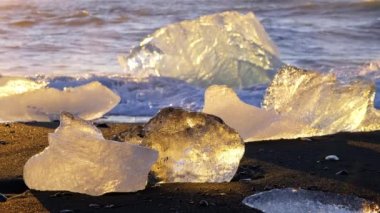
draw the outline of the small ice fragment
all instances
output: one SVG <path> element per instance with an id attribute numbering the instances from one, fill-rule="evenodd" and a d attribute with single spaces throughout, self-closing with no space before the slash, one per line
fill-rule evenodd
<path id="1" fill-rule="evenodd" d="M 339 161 L 339 157 L 335 155 L 329 155 L 325 157 L 325 160 L 330 161 Z"/>
<path id="2" fill-rule="evenodd" d="M 30 89 L 15 87 L 16 91 L 10 91 L 10 87 L 0 87 L 0 94 L 8 93 L 5 95 L 0 95 L 0 122 L 31 121 L 47 121 L 58 120 L 61 112 L 66 111 L 76 115 L 86 120 L 92 120 L 102 116 L 116 106 L 120 102 L 120 97 L 109 89 L 98 82 L 92 82 L 85 85 L 73 88 L 66 88 L 62 91 L 54 88 L 49 88 L 45 87 L 41 88 L 29 82 L 25 85 Z M 17 91 L 23 91 L 20 93 Z M 0 78 L 1 83 L 2 78 Z"/>
<path id="3" fill-rule="evenodd" d="M 343 170 L 339 171 L 335 174 L 337 175 L 344 176 L 348 175 L 348 172 L 346 170 Z"/>
<path id="4" fill-rule="evenodd" d="M 64 210 L 60 210 L 59 213 L 73 213 L 76 211 L 69 209 L 62 209 Z"/>
<path id="5" fill-rule="evenodd" d="M 365 212 L 372 213 L 379 212 L 380 209 L 378 205 L 374 203 L 355 196 L 343 195 L 325 192 L 305 190 L 301 189 L 286 188 L 284 189 L 275 189 L 268 191 L 257 193 L 247 197 L 243 200 L 243 204 L 255 209 L 265 212 L 276 213 L 293 213 L 316 212 L 343 213 L 358 213 Z"/>
<path id="6" fill-rule="evenodd" d="M 121 143 L 115 141 L 105 140 L 100 130 L 90 123 L 68 113 L 61 113 L 61 125 L 54 132 L 48 135 L 49 145 L 45 150 L 29 159 L 24 167 L 24 179 L 27 186 L 31 189 L 53 191 L 67 191 L 83 193 L 95 196 L 111 192 L 131 192 L 141 190 L 145 188 L 147 181 L 147 177 L 152 165 L 157 159 L 158 153 L 154 150 L 125 142 Z"/>
<path id="7" fill-rule="evenodd" d="M 0 202 L 6 202 L 7 200 L 7 196 L 4 195 L 0 193 Z"/>
<path id="8" fill-rule="evenodd" d="M 93 208 L 101 208 L 101 205 L 96 203 L 92 203 L 88 205 L 90 206 L 88 207 Z"/>
<path id="9" fill-rule="evenodd" d="M 175 108 L 164 108 L 144 126 L 144 136 L 140 144 L 159 151 L 159 159 L 153 166 L 152 170 L 158 180 L 165 182 L 227 182 L 231 180 L 235 174 L 245 150 L 244 144 L 241 138 L 237 132 L 225 124 L 220 118 L 200 112 L 191 112 Z"/>

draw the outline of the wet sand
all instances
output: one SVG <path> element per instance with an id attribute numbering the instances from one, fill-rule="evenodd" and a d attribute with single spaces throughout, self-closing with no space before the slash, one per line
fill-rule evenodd
<path id="1" fill-rule="evenodd" d="M 145 190 L 133 193 L 115 193 L 97 197 L 65 192 L 41 192 L 28 189 L 23 182 L 22 175 L 23 166 L 28 158 L 44 149 L 48 145 L 47 133 L 54 131 L 58 123 L 21 123 L 5 125 L 0 125 L 0 193 L 5 194 L 10 198 L 5 202 L 0 202 L 0 212 L 58 212 L 62 210 L 71 210 L 75 212 L 212 212 L 256 212 L 240 203 L 243 198 L 256 192 L 278 187 L 300 187 L 306 189 L 319 190 L 354 195 L 380 203 L 380 132 L 358 133 L 341 133 L 333 135 L 306 139 L 269 141 L 250 143 L 246 144 L 246 151 L 238 172 L 233 181 L 229 183 L 212 184 L 208 183 L 200 184 L 181 183 L 175 184 L 165 184 L 158 186 L 150 186 Z M 134 125 L 128 124 L 108 124 L 99 126 L 106 138 L 110 138 L 115 134 L 126 130 Z M 332 154 L 336 155 L 341 159 L 335 162 L 325 161 L 324 157 Z M 344 170 L 343 175 L 335 174 Z"/>

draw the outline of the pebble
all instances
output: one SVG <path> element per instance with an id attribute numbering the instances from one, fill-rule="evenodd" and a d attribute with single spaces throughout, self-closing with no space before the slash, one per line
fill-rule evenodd
<path id="1" fill-rule="evenodd" d="M 200 206 L 207 207 L 209 206 L 209 203 L 205 200 L 201 200 L 199 203 Z"/>
<path id="2" fill-rule="evenodd" d="M 7 197 L 4 195 L 0 193 L 0 202 L 6 202 L 7 201 Z"/>
<path id="3" fill-rule="evenodd" d="M 50 195 L 51 198 L 60 197 L 68 196 L 72 196 L 72 194 L 64 192 L 58 192 L 52 195 Z"/>
<path id="4" fill-rule="evenodd" d="M 74 210 L 66 209 L 62 209 L 64 210 L 60 210 L 59 213 L 74 213 Z"/>
<path id="5" fill-rule="evenodd" d="M 104 123 L 99 123 L 101 124 L 97 124 L 96 127 L 101 128 L 109 128 L 110 126 L 108 124 Z"/>
<path id="6" fill-rule="evenodd" d="M 0 141 L 0 145 L 6 145 L 8 143 L 5 141 Z"/>
<path id="7" fill-rule="evenodd" d="M 338 175 L 343 175 L 341 176 L 345 175 L 343 176 L 348 175 L 348 172 L 346 170 L 342 170 L 340 171 L 339 171 L 335 174 Z"/>
<path id="8" fill-rule="evenodd" d="M 249 182 L 253 180 L 250 178 L 243 178 L 245 179 L 240 179 L 239 182 Z"/>
<path id="9" fill-rule="evenodd" d="M 105 208 L 113 208 L 117 207 L 113 204 L 108 204 L 103 207 Z"/>
<path id="10" fill-rule="evenodd" d="M 90 206 L 88 207 L 93 208 L 100 208 L 101 207 L 100 204 L 93 203 L 88 205 Z"/>
<path id="11" fill-rule="evenodd" d="M 339 161 L 339 157 L 335 155 L 329 155 L 325 157 L 325 160 L 330 161 Z"/>

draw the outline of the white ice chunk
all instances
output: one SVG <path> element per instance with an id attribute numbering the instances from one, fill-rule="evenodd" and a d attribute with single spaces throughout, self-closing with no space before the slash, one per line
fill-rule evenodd
<path id="1" fill-rule="evenodd" d="M 167 26 L 158 30 L 143 40 L 138 47 L 134 48 L 127 57 L 119 57 L 119 61 L 126 71 L 143 74 L 148 74 L 169 77 L 180 79 L 190 83 L 199 85 L 224 84 L 234 87 L 244 87 L 252 85 L 256 83 L 265 83 L 270 81 L 275 73 L 275 71 L 282 64 L 278 58 L 278 53 L 276 47 L 269 37 L 264 28 L 253 13 L 242 14 L 238 12 L 225 12 L 216 14 L 204 16 L 194 20 L 188 20 L 173 24 Z"/>
<path id="2" fill-rule="evenodd" d="M 294 213 L 317 212 L 342 213 L 372 213 L 379 212 L 380 209 L 378 205 L 358 197 L 352 196 L 348 196 L 324 192 L 314 191 L 299 189 L 286 188 L 284 189 L 275 189 L 268 191 L 255 194 L 247 197 L 243 200 L 243 204 L 261 211 L 271 213 Z"/>
<path id="3" fill-rule="evenodd" d="M 264 140 L 287 138 L 295 138 L 313 134 L 316 132 L 306 124 L 285 116 L 278 115 L 275 111 L 263 109 L 242 102 L 233 90 L 225 86 L 214 85 L 208 88 L 205 93 L 205 102 L 203 110 L 204 113 L 212 114 L 222 118 L 225 123 L 239 132 L 245 142 Z"/>
<path id="4" fill-rule="evenodd" d="M 74 114 L 86 120 L 90 120 L 98 118 L 102 116 L 109 111 L 119 103 L 120 97 L 109 89 L 98 82 L 94 82 L 81 86 L 73 88 L 66 88 L 62 91 L 54 88 L 39 88 L 39 84 L 23 80 L 15 80 L 7 81 L 8 83 L 3 84 L 3 87 L 0 86 L 0 94 L 10 94 L 8 95 L 0 95 L 0 121 L 3 122 L 26 121 L 46 121 L 57 120 L 61 112 L 66 111 Z M 18 85 L 13 92 L 9 86 L 5 85 Z M 25 88 L 21 86 L 25 82 Z"/>
<path id="5" fill-rule="evenodd" d="M 60 190 L 83 193 L 96 196 L 111 192 L 131 192 L 144 189 L 147 182 L 147 177 L 153 163 L 157 160 L 158 154 L 156 151 L 126 142 L 121 143 L 104 139 L 101 132 L 90 123 L 68 113 L 61 114 L 61 123 L 54 133 L 49 133 L 49 145 L 45 150 L 29 159 L 24 167 L 24 178 L 25 182 L 29 188 L 39 190 L 53 191 Z"/>
<path id="6" fill-rule="evenodd" d="M 235 174 L 245 150 L 244 143 L 237 132 L 225 124 L 217 117 L 198 112 L 189 112 L 182 109 L 170 108 L 163 109 L 144 126 L 144 137 L 141 144 L 159 151 L 159 159 L 153 166 L 152 170 L 158 180 L 162 182 L 227 182 L 231 180 Z"/>

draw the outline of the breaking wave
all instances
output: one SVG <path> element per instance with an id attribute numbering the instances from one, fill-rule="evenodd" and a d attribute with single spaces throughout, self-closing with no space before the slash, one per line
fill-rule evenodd
<path id="1" fill-rule="evenodd" d="M 62 90 L 66 87 L 74 87 L 84 85 L 93 81 L 97 81 L 111 89 L 120 96 L 121 100 L 119 104 L 106 115 L 113 116 L 120 116 L 124 115 L 131 116 L 152 116 L 162 108 L 172 106 L 176 106 L 195 111 L 201 111 L 204 101 L 204 94 L 205 88 L 190 84 L 184 81 L 167 77 L 159 77 L 153 76 L 141 78 L 125 75 L 104 76 L 98 75 L 90 75 L 86 76 L 54 76 L 41 76 L 32 78 L 35 82 L 39 82 L 50 87 Z M 267 85 L 256 85 L 248 88 L 240 89 L 237 94 L 249 103 L 259 107 Z"/>

